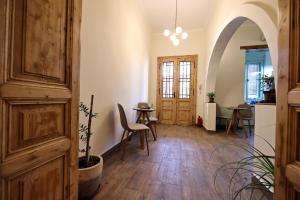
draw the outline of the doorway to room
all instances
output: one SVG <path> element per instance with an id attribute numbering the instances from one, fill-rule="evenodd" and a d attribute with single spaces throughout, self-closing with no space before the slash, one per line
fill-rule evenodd
<path id="1" fill-rule="evenodd" d="M 179 56 L 159 57 L 158 59 L 157 98 L 157 110 L 158 114 L 159 122 L 163 124 L 191 125 L 195 123 L 196 108 L 196 104 L 197 66 L 197 55 L 191 55 L 189 56 Z"/>

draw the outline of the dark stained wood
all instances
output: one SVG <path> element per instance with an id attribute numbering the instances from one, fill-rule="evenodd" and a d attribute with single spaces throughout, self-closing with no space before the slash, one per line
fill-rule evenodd
<path id="1" fill-rule="evenodd" d="M 79 84 L 81 0 L 0 0 L 0 129 L 0 200 L 12 199 L 77 199 L 78 125 Z"/>
<path id="2" fill-rule="evenodd" d="M 209 133 L 204 130 L 194 126 L 189 127 L 162 125 L 158 125 L 158 130 L 161 136 L 155 141 L 151 140 L 149 147 L 151 152 L 149 158 L 143 151 L 136 148 L 139 144 L 138 137 L 133 137 L 131 142 L 134 143 L 128 147 L 125 161 L 120 161 L 120 155 L 121 151 L 112 152 L 105 160 L 102 185 L 100 191 L 93 199 L 98 200 L 107 199 L 111 200 L 128 199 L 151 199 L 155 200 L 160 199 L 171 199 L 180 200 L 184 199 L 195 200 L 214 200 L 221 199 L 214 189 L 213 177 L 218 167 L 225 163 L 233 160 L 242 155 L 239 149 L 227 147 L 213 154 L 212 153 L 216 148 L 225 143 L 234 142 L 253 142 L 253 136 L 246 139 L 242 137 L 242 134 L 227 136 L 225 132 L 219 133 Z M 228 173 L 224 172 L 218 180 L 217 186 L 217 190 L 223 197 L 227 194 L 229 180 Z M 243 199 L 249 199 L 245 195 Z"/>
<path id="3" fill-rule="evenodd" d="M 243 46 L 240 47 L 241 50 L 245 50 L 258 49 L 268 49 L 269 48 L 267 44 L 263 45 L 257 45 Z"/>
<path id="4" fill-rule="evenodd" d="M 296 188 L 299 188 L 300 166 L 298 163 L 300 162 L 300 139 L 299 135 L 300 129 L 300 72 L 300 7 L 300 2 L 297 0 L 279 0 L 280 15 L 279 52 L 278 81 L 277 110 L 276 152 L 276 176 L 275 199 L 278 200 L 292 200 L 300 198 Z"/>

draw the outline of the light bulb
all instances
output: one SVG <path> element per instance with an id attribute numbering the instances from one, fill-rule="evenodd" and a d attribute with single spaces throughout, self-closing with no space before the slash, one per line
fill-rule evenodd
<path id="1" fill-rule="evenodd" d="M 170 37 L 170 40 L 174 42 L 176 39 L 177 41 L 177 37 L 176 34 L 172 34 Z"/>
<path id="2" fill-rule="evenodd" d="M 188 38 L 188 34 L 189 33 L 185 32 L 183 33 L 182 34 L 182 39 L 186 40 Z"/>
<path id="3" fill-rule="evenodd" d="M 182 27 L 178 26 L 177 28 L 176 26 L 176 33 L 178 34 L 182 33 L 183 30 Z"/>
<path id="4" fill-rule="evenodd" d="M 170 35 L 170 31 L 171 30 L 167 29 L 163 31 L 165 32 L 163 33 L 165 37 L 168 37 Z"/>
<path id="5" fill-rule="evenodd" d="M 180 43 L 180 41 L 176 38 L 177 39 L 173 40 L 173 44 L 174 46 L 178 46 Z"/>

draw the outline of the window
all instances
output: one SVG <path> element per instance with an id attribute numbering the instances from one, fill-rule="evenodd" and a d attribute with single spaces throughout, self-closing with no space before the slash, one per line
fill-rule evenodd
<path id="1" fill-rule="evenodd" d="M 270 54 L 268 49 L 261 49 L 257 50 L 247 50 L 246 52 L 245 67 L 245 96 L 245 101 L 250 104 L 263 100 L 263 89 L 261 82 L 262 77 L 265 75 L 271 76 L 273 72 L 273 68 L 271 62 Z"/>
<path id="2" fill-rule="evenodd" d="M 162 80 L 163 90 L 162 94 L 163 98 L 174 98 L 174 66 L 174 62 L 164 62 L 162 68 L 163 66 L 162 73 Z"/>
<path id="3" fill-rule="evenodd" d="M 261 100 L 262 98 L 262 93 L 260 81 L 261 77 L 261 65 L 258 63 L 250 63 L 246 65 L 246 81 L 245 85 L 246 89 L 246 98 L 247 102 L 253 100 Z"/>
<path id="4" fill-rule="evenodd" d="M 179 77 L 179 98 L 182 99 L 189 99 L 190 97 L 190 90 L 191 72 L 190 74 L 191 68 L 191 62 L 180 62 Z"/>

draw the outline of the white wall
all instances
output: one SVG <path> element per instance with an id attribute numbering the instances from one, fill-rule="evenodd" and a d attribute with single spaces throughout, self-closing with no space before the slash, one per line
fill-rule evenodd
<path id="1" fill-rule="evenodd" d="M 228 44 L 222 57 L 220 65 L 217 73 L 216 86 L 216 102 L 221 106 L 236 106 L 244 102 L 244 85 L 245 75 L 244 71 L 245 57 L 245 50 L 240 50 L 240 47 L 243 46 L 256 45 L 265 44 L 267 43 L 261 40 L 262 33 L 258 26 L 251 25 L 249 26 L 241 26 L 236 32 L 233 36 Z"/>
<path id="2" fill-rule="evenodd" d="M 197 103 L 197 113 L 203 113 L 203 90 L 199 90 L 199 86 L 204 84 L 204 73 L 203 69 L 204 69 L 205 48 L 204 50 L 205 42 L 205 35 L 203 30 L 191 30 L 187 32 L 189 33 L 189 38 L 186 40 L 181 40 L 180 46 L 174 46 L 170 40 L 161 34 L 156 34 L 152 35 L 151 46 L 151 52 L 150 71 L 149 86 L 150 96 L 149 101 L 155 105 L 156 105 L 156 99 L 157 77 L 157 58 L 163 56 L 167 56 L 190 55 L 198 55 L 198 63 L 197 86 L 198 90 Z"/>
<path id="3" fill-rule="evenodd" d="M 95 93 L 94 111 L 100 114 L 93 122 L 92 127 L 93 134 L 92 139 L 92 151 L 99 154 L 104 152 L 120 141 L 122 131 L 119 120 L 119 114 L 117 110 L 117 102 L 123 104 L 131 121 L 135 114 L 132 108 L 140 101 L 144 101 L 148 99 L 149 45 L 150 36 L 148 27 L 137 1 L 133 0 L 85 0 L 83 3 L 82 24 L 81 41 L 81 86 L 80 90 L 81 94 L 81 101 L 89 104 L 90 95 Z M 81 114 L 81 122 L 84 121 Z"/>

